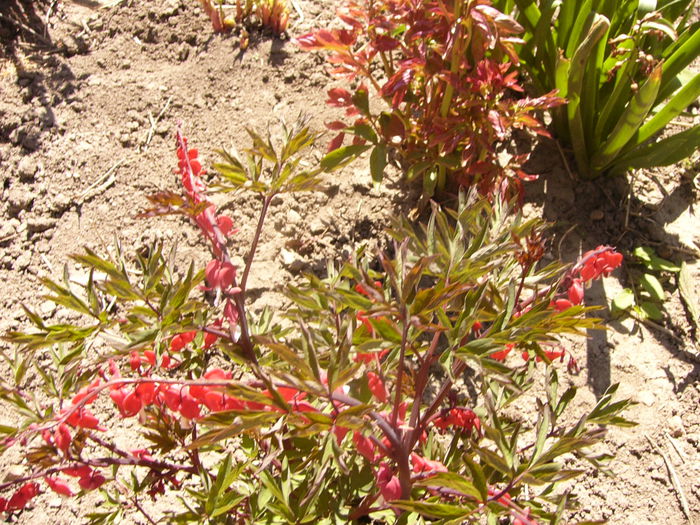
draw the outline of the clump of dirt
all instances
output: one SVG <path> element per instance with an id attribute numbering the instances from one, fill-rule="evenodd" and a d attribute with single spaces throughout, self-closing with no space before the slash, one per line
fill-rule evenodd
<path id="1" fill-rule="evenodd" d="M 176 187 L 173 135 L 178 124 L 209 163 L 216 158 L 214 149 L 248 145 L 246 126 L 264 130 L 280 118 L 290 122 L 303 112 L 317 131 L 338 115 L 324 104 L 326 90 L 332 83 L 321 56 L 301 52 L 287 39 L 273 39 L 268 35 L 252 32 L 249 49 L 242 51 L 235 36 L 214 35 L 196 2 L 181 0 L 154 2 L 113 1 L 109 6 L 94 0 L 50 1 L 11 0 L 1 18 L 0 103 L 0 279 L 4 284 L 0 296 L 0 332 L 28 327 L 22 303 L 48 318 L 62 315 L 60 308 L 42 298 L 39 277 L 59 278 L 69 255 L 85 246 L 104 252 L 116 236 L 134 250 L 156 241 L 178 244 L 183 266 L 193 259 L 204 265 L 209 257 L 193 226 L 178 218 L 135 219 L 147 205 L 146 194 Z M 567 380 L 581 388 L 577 409 L 589 408 L 611 383 L 620 383 L 620 393 L 640 402 L 627 415 L 640 426 L 610 431 L 607 448 L 618 455 L 610 467 L 616 478 L 590 474 L 573 487 L 581 507 L 576 519 L 608 519 L 613 523 L 679 524 L 685 519 L 664 460 L 652 443 L 665 452 L 696 520 L 700 515 L 700 387 L 700 360 L 691 340 L 695 334 L 676 291 L 667 300 L 665 332 L 627 320 L 613 321 L 611 330 L 570 344 L 584 372 Z M 554 221 L 553 249 L 567 261 L 600 244 L 611 243 L 628 251 L 639 245 L 652 245 L 668 258 L 687 261 L 698 284 L 695 175 L 679 177 L 673 169 L 639 175 L 631 192 L 624 183 L 582 182 L 571 178 L 560 154 L 551 143 L 543 143 L 530 168 L 541 175 L 540 182 L 530 186 L 526 209 Z M 394 176 L 378 189 L 373 189 L 366 162 L 359 162 L 329 178 L 327 191 L 275 198 L 249 285 L 257 299 L 253 310 L 284 307 L 283 287 L 306 271 L 322 273 L 327 259 L 342 260 L 362 242 L 375 243 L 392 216 L 409 210 L 416 197 Z M 216 203 L 232 216 L 240 230 L 231 250 L 241 259 L 252 237 L 260 202 L 251 197 L 216 196 Z M 46 494 L 19 516 L 20 523 L 44 523 L 47 507 L 54 523 L 68 523 L 85 514 L 94 500 L 81 505 Z M 290 31 L 297 34 L 330 24 L 335 6 L 321 0 L 298 0 Z M 586 300 L 605 305 L 625 281 L 624 271 L 592 289 Z M 19 459 L 9 453 L 2 458 L 4 470 Z M 312 154 L 321 157 L 326 142 L 322 139 Z M 4 352 L 13 351 L 0 341 Z"/>

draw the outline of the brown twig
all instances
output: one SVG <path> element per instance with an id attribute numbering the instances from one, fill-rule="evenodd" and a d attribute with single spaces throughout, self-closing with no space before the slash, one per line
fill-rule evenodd
<path id="1" fill-rule="evenodd" d="M 646 439 L 652 447 L 662 458 L 669 474 L 672 484 L 680 503 L 682 510 L 690 525 L 693 525 L 693 519 L 690 513 L 688 503 L 683 490 L 672 463 L 666 453 L 650 439 L 648 435 L 644 434 Z"/>

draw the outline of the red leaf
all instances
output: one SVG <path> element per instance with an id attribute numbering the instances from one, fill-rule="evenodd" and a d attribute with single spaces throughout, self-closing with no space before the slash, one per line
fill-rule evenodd
<path id="1" fill-rule="evenodd" d="M 343 143 L 345 133 L 341 132 L 332 139 L 328 146 L 328 152 L 334 151 L 335 150 L 339 148 Z"/>

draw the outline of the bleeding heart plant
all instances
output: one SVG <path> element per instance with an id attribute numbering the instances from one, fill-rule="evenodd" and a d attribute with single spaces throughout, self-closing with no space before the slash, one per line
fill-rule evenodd
<path id="1" fill-rule="evenodd" d="M 232 221 L 207 200 L 209 189 L 198 154 L 178 131 L 176 145 L 182 192 L 156 194 L 145 216 L 178 213 L 190 218 L 207 242 L 213 258 L 203 271 L 179 271 L 175 250 L 166 257 L 159 245 L 129 258 L 119 246 L 113 259 L 89 251 L 72 259 L 88 270 L 88 282 L 76 286 L 67 271 L 63 283 L 45 280 L 52 301 L 80 315 L 80 322 L 49 324 L 27 309 L 36 331 L 6 335 L 18 348 L 10 362 L 16 385 L 1 385 L 0 398 L 21 424 L 0 426 L 3 446 L 23 449 L 26 473 L 0 485 L 9 498 L 0 500 L 0 510 L 18 513 L 46 488 L 67 497 L 79 497 L 101 488 L 104 504 L 86 515 L 91 523 L 120 523 L 136 512 L 155 522 L 149 501 L 175 490 L 183 505 L 169 505 L 156 519 L 184 523 L 340 523 L 370 519 L 377 523 L 444 521 L 478 523 L 503 518 L 525 524 L 557 522 L 570 506 L 568 493 L 554 490 L 558 484 L 583 472 L 575 457 L 601 469 L 606 458 L 590 451 L 608 424 L 628 424 L 619 415 L 628 402 L 613 402 L 614 385 L 588 414 L 567 415 L 576 388 L 559 393 L 559 374 L 553 360 L 565 357 L 557 336 L 598 326 L 581 304 L 585 282 L 612 271 L 622 260 L 610 247 L 600 246 L 569 269 L 559 263 L 541 264 L 544 248 L 541 223 L 522 220 L 498 194 L 486 199 L 463 193 L 454 212 L 435 206 L 426 227 L 400 218 L 389 231 L 394 240 L 391 255 L 379 250 L 373 257 L 360 249 L 350 261 L 329 265 L 327 274 L 288 288 L 291 307 L 279 313 L 285 322 L 279 325 L 268 311 L 252 316 L 247 284 L 271 200 L 280 193 L 319 189 L 323 168 L 301 169 L 301 153 L 317 139 L 304 122 L 282 130 L 282 144 L 249 131 L 253 144 L 244 158 L 227 151 L 215 166 L 220 191 L 252 191 L 262 199 L 260 217 L 240 273 L 229 255 L 229 236 L 236 236 Z M 510 352 L 517 347 L 526 359 L 511 359 Z M 104 427 L 106 410 L 117 417 Z M 556 461 L 566 454 L 568 466 Z"/>

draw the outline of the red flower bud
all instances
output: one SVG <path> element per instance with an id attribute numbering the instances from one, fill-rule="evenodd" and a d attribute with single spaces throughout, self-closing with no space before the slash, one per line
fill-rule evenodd
<path id="1" fill-rule="evenodd" d="M 159 392 L 158 397 L 171 410 L 175 412 L 180 410 L 181 398 L 180 392 L 180 388 L 170 385 L 166 386 Z"/>
<path id="2" fill-rule="evenodd" d="M 338 426 L 334 425 L 332 431 L 334 432 L 336 439 L 337 444 L 343 443 L 342 442 L 349 431 L 350 429 L 346 427 Z"/>
<path id="3" fill-rule="evenodd" d="M 85 399 L 89 397 L 85 404 L 90 404 L 95 401 L 98 395 L 93 394 L 94 390 L 98 388 L 101 384 L 101 378 L 96 378 L 88 385 L 79 390 L 74 397 L 71 404 L 75 405 L 79 403 Z"/>
<path id="4" fill-rule="evenodd" d="M 584 290 L 583 285 L 581 279 L 574 279 L 571 285 L 568 290 L 568 297 L 572 304 L 577 305 L 582 304 L 584 296 Z"/>
<path id="5" fill-rule="evenodd" d="M 23 509 L 31 499 L 38 495 L 39 487 L 37 483 L 31 482 L 24 485 L 14 493 L 7 503 L 6 506 L 6 510 L 10 511 Z"/>
<path id="6" fill-rule="evenodd" d="M 497 351 L 489 355 L 489 357 L 495 360 L 503 362 L 516 345 L 513 343 L 506 344 L 504 350 Z"/>
<path id="7" fill-rule="evenodd" d="M 218 339 L 218 336 L 210 333 L 205 333 L 204 337 L 204 341 L 203 348 L 207 349 L 214 345 Z M 218 328 L 216 327 L 211 327 L 214 328 Z"/>
<path id="8" fill-rule="evenodd" d="M 132 351 L 130 354 L 129 361 L 131 370 L 134 371 L 139 370 L 141 366 L 141 361 L 142 363 L 141 357 L 138 351 Z"/>
<path id="9" fill-rule="evenodd" d="M 73 413 L 66 421 L 69 425 L 76 427 L 80 427 L 90 429 L 104 430 L 105 429 L 99 426 L 99 421 L 89 410 L 85 409 L 81 409 L 78 411 Z"/>
<path id="10" fill-rule="evenodd" d="M 106 482 L 106 478 L 102 474 L 97 471 L 93 471 L 90 475 L 80 478 L 78 482 L 79 485 L 83 490 L 88 491 L 94 490 L 100 487 Z"/>
<path id="11" fill-rule="evenodd" d="M 205 270 L 205 273 L 207 281 L 212 288 L 228 289 L 231 286 L 236 275 L 236 268 L 229 262 L 222 262 L 216 259 L 209 262 Z"/>
<path id="12" fill-rule="evenodd" d="M 62 422 L 54 432 L 53 437 L 56 447 L 66 453 L 70 446 L 72 439 L 70 431 L 68 425 Z"/>
<path id="13" fill-rule="evenodd" d="M 201 417 L 200 406 L 197 400 L 189 394 L 189 391 L 182 393 L 181 400 L 180 412 L 183 417 L 190 419 L 197 419 Z"/>
<path id="14" fill-rule="evenodd" d="M 415 453 L 411 453 L 411 458 L 412 468 L 414 473 L 427 472 L 446 472 L 447 468 L 440 462 L 435 460 L 430 460 L 422 457 Z"/>
<path id="15" fill-rule="evenodd" d="M 87 465 L 82 465 L 78 467 L 71 467 L 63 469 L 62 472 L 69 476 L 74 477 L 79 477 L 81 478 L 90 476 L 92 472 L 92 468 Z"/>
<path id="16" fill-rule="evenodd" d="M 153 403 L 155 399 L 156 395 L 156 384 L 149 382 L 138 384 L 135 390 L 136 394 L 140 399 L 144 407 Z"/>
<path id="17" fill-rule="evenodd" d="M 376 457 L 375 453 L 376 447 L 373 441 L 369 438 L 364 436 L 356 430 L 353 434 L 353 441 L 358 452 L 364 457 L 371 463 L 375 462 Z"/>
<path id="18" fill-rule="evenodd" d="M 379 401 L 383 403 L 387 402 L 388 398 L 388 394 L 384 384 L 380 377 L 376 373 L 372 372 L 368 372 L 367 375 L 369 388 L 372 393 Z"/>
<path id="19" fill-rule="evenodd" d="M 206 391 L 203 396 L 203 401 L 205 405 L 209 410 L 213 412 L 222 411 L 226 409 L 226 397 L 223 393 L 214 391 Z"/>
<path id="20" fill-rule="evenodd" d="M 194 339 L 196 335 L 196 331 L 191 331 L 189 332 L 182 333 L 173 337 L 170 343 L 170 351 L 174 353 L 180 352 L 188 344 Z M 165 363 L 163 366 L 166 367 Z"/>
<path id="21" fill-rule="evenodd" d="M 227 216 L 221 215 L 217 217 L 217 224 L 219 228 L 224 236 L 228 236 L 233 233 L 234 233 L 233 228 L 233 222 L 231 218 Z"/>
<path id="22" fill-rule="evenodd" d="M 132 456 L 133 456 L 139 459 L 149 460 L 153 459 L 148 449 L 135 449 L 130 452 Z"/>
<path id="23" fill-rule="evenodd" d="M 51 489 L 55 492 L 61 495 L 68 496 L 73 496 L 74 494 L 67 481 L 56 477 L 51 477 L 47 476 L 44 479 Z"/>
<path id="24" fill-rule="evenodd" d="M 386 464 L 382 463 L 377 473 L 376 477 L 377 485 L 379 486 L 380 492 L 385 501 L 400 499 L 402 492 L 400 482 L 397 476 L 395 476 Z"/>
<path id="25" fill-rule="evenodd" d="M 560 298 L 553 301 L 551 305 L 552 305 L 557 312 L 562 312 L 573 306 L 572 302 L 567 299 Z"/>

